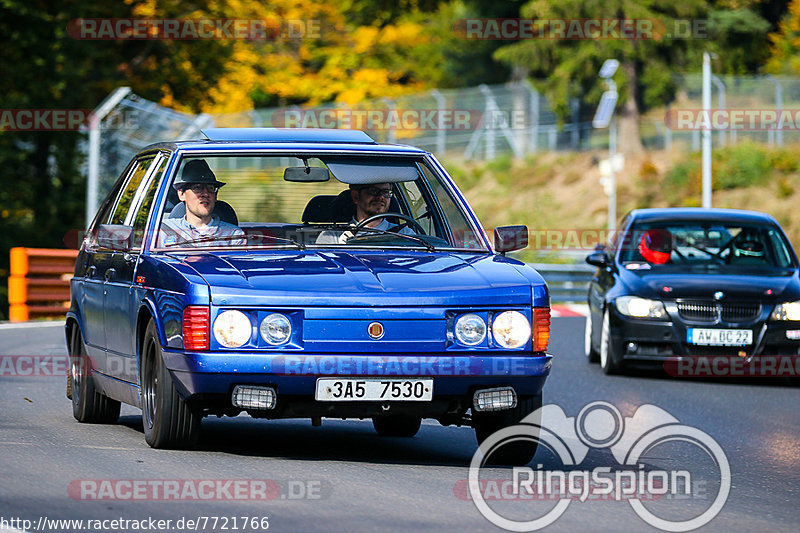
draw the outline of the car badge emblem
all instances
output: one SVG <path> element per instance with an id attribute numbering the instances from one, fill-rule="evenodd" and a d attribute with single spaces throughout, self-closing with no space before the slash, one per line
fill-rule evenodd
<path id="1" fill-rule="evenodd" d="M 722 299 L 724 297 L 724 293 L 722 291 L 718 291 L 713 294 L 714 299 L 718 301 Z"/>
<path id="2" fill-rule="evenodd" d="M 368 334 L 372 339 L 377 340 L 383 337 L 384 333 L 384 327 L 381 323 L 377 322 L 371 322 L 368 327 Z"/>

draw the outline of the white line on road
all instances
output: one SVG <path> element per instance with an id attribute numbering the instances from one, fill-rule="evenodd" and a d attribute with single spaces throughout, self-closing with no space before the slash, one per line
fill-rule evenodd
<path id="1" fill-rule="evenodd" d="M 66 326 L 64 321 L 34 321 L 30 322 L 10 323 L 8 322 L 0 323 L 0 330 L 7 329 L 24 329 L 29 328 L 52 327 L 58 326 L 62 327 Z"/>

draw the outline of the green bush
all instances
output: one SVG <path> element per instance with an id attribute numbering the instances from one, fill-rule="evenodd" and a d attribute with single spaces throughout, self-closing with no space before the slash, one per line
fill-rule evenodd
<path id="1" fill-rule="evenodd" d="M 734 189 L 763 184 L 768 181 L 772 173 L 771 159 L 768 155 L 768 149 L 764 146 L 751 143 L 743 143 L 717 150 L 714 154 L 713 167 L 714 189 Z"/>

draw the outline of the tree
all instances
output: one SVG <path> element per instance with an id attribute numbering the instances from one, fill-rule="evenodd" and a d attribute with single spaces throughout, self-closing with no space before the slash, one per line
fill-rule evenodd
<path id="1" fill-rule="evenodd" d="M 800 75 L 800 0 L 792 0 L 789 4 L 787 13 L 779 24 L 779 31 L 769 35 L 770 47 L 770 55 L 766 67 L 767 71 L 773 74 Z"/>
<path id="2" fill-rule="evenodd" d="M 604 87 L 598 76 L 598 69 L 606 59 L 613 58 L 620 60 L 621 67 L 614 77 L 620 92 L 619 113 L 621 150 L 631 153 L 643 150 L 638 127 L 640 115 L 649 108 L 666 105 L 672 100 L 678 87 L 675 75 L 687 70 L 699 70 L 701 52 L 716 51 L 723 59 L 722 71 L 739 73 L 756 69 L 763 54 L 763 37 L 769 23 L 747 7 L 755 1 L 737 2 L 745 6 L 736 10 L 723 9 L 713 10 L 712 5 L 704 0 L 688 0 L 683 2 L 618 0 L 599 2 L 591 0 L 569 0 L 553 3 L 542 0 L 531 0 L 521 10 L 524 17 L 552 22 L 543 26 L 554 31 L 553 21 L 570 21 L 579 19 L 649 21 L 654 25 L 651 35 L 639 34 L 642 38 L 616 38 L 530 39 L 506 46 L 497 51 L 495 57 L 508 64 L 528 69 L 537 84 L 547 95 L 557 115 L 563 120 L 570 115 L 569 100 L 576 97 L 593 106 L 597 104 Z"/>

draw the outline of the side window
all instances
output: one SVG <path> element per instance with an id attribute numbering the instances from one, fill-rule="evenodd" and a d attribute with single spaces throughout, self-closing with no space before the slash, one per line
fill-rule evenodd
<path id="1" fill-rule="evenodd" d="M 141 248 L 147 223 L 155 195 L 167 164 L 168 157 L 161 157 L 156 170 L 152 174 L 141 202 L 135 214 L 131 220 L 131 224 L 133 227 L 133 235 L 132 248 Z"/>
<path id="2" fill-rule="evenodd" d="M 125 224 L 125 221 L 139 187 L 145 177 L 150 166 L 153 161 L 155 156 L 148 156 L 137 161 L 123 190 L 118 199 L 110 218 L 107 223 L 120 225 Z"/>

